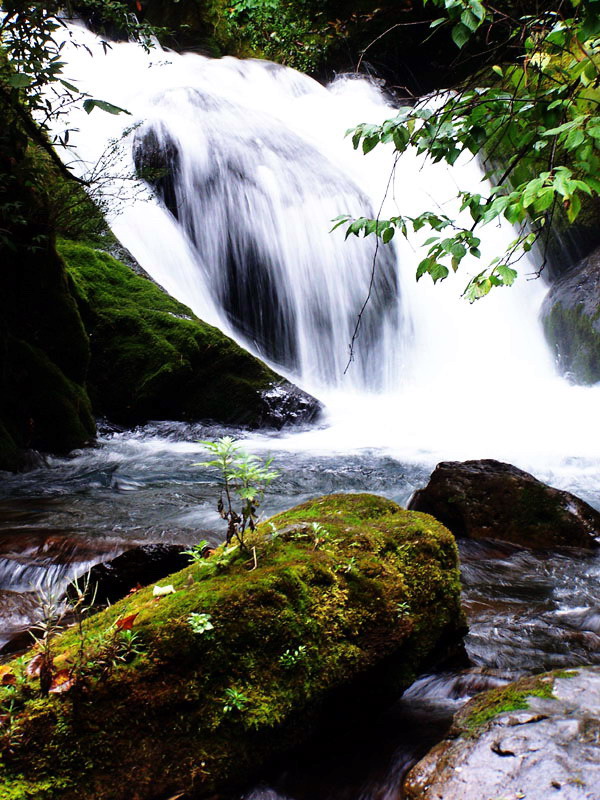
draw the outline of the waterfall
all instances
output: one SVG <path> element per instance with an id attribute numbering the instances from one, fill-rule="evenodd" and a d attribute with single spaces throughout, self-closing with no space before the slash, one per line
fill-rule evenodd
<path id="1" fill-rule="evenodd" d="M 428 276 L 415 283 L 418 247 L 397 235 L 391 245 L 376 246 L 373 238 L 344 240 L 343 230 L 329 232 L 337 215 L 416 214 L 432 208 L 457 216 L 456 188 L 487 190 L 477 163 L 464 157 L 454 168 L 428 164 L 412 152 L 402 156 L 391 181 L 394 152 L 382 145 L 366 156 L 354 151 L 344 131 L 361 122 L 379 122 L 395 114 L 378 88 L 367 80 L 342 76 L 327 88 L 291 69 L 259 60 L 212 59 L 157 50 L 147 54 L 133 44 L 113 44 L 106 54 L 91 33 L 72 27 L 67 38 L 80 46 L 62 51 L 70 66 L 64 75 L 93 96 L 127 108 L 131 117 L 73 110 L 68 124 L 79 129 L 73 167 L 83 171 L 99 161 L 112 162 L 123 177 L 106 182 L 107 195 L 115 200 L 110 222 L 117 236 L 158 284 L 291 379 L 326 402 L 333 423 L 329 431 L 297 437 L 298 447 L 390 447 L 407 459 L 496 456 L 529 467 L 540 459 L 597 458 L 600 441 L 590 422 L 597 406 L 598 388 L 571 387 L 557 375 L 537 317 L 546 288 L 541 280 L 531 280 L 538 266 L 534 255 L 520 261 L 517 285 L 497 290 L 471 307 L 460 295 L 469 277 L 506 250 L 515 232 L 504 223 L 486 228 L 481 261 L 473 259 L 441 285 L 433 286 Z M 357 319 L 370 291 L 350 364 L 349 349 Z M 569 408 L 570 424 L 562 422 L 560 408 Z M 146 177 L 150 192 L 134 175 Z"/>

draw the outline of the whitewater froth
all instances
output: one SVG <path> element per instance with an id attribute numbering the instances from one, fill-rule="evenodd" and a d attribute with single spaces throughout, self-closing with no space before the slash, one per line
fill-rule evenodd
<path id="1" fill-rule="evenodd" d="M 498 457 L 538 470 L 574 457 L 597 463 L 600 437 L 593 422 L 599 389 L 569 386 L 556 372 L 537 317 L 545 289 L 541 280 L 530 280 L 539 267 L 534 257 L 520 262 L 518 283 L 470 307 L 460 296 L 468 277 L 505 250 L 515 234 L 509 226 L 487 227 L 481 262 L 473 260 L 455 277 L 434 288 L 427 277 L 416 284 L 413 274 L 423 253 L 397 235 L 393 247 L 379 246 L 375 265 L 375 242 L 328 232 L 336 215 L 416 214 L 429 207 L 454 215 L 457 187 L 486 192 L 478 165 L 465 160 L 453 169 L 425 163 L 411 152 L 400 158 L 394 181 L 388 182 L 394 157 L 389 148 L 378 148 L 366 156 L 353 151 L 344 131 L 363 121 L 380 121 L 394 114 L 377 89 L 364 80 L 340 79 L 327 88 L 292 70 L 265 62 L 160 53 L 146 54 L 125 43 L 92 58 L 80 48 L 68 57 L 82 89 L 131 110 L 136 124 L 122 143 L 124 171 L 148 170 L 157 196 L 130 202 L 111 222 L 117 235 L 150 274 L 170 292 L 329 405 L 331 428 L 295 439 L 298 446 L 331 448 L 368 447 L 387 448 L 407 459 Z M 128 121 L 97 112 L 90 117 L 76 111 L 70 121 L 81 129 L 78 152 L 83 161 L 94 162 L 111 137 L 118 137 Z M 348 371 L 349 345 L 358 314 L 368 294 L 373 267 L 374 285 Z M 92 34 L 76 31 L 93 51 Z"/>

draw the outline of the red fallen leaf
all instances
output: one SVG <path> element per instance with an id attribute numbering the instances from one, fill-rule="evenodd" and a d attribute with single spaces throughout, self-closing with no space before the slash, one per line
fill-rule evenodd
<path id="1" fill-rule="evenodd" d="M 75 683 L 75 678 L 70 673 L 69 669 L 64 669 L 57 672 L 54 677 L 52 684 L 49 690 L 50 693 L 62 693 L 71 689 Z"/>
<path id="2" fill-rule="evenodd" d="M 44 661 L 44 654 L 38 654 L 31 660 L 27 666 L 26 670 L 26 674 L 30 677 L 34 678 L 39 677 Z"/>
<path id="3" fill-rule="evenodd" d="M 0 685 L 4 686 L 15 685 L 16 683 L 16 677 L 14 673 L 10 671 L 6 671 L 1 674 L 0 681 Z"/>
<path id="4" fill-rule="evenodd" d="M 138 615 L 139 612 L 137 612 L 124 618 L 118 619 L 115 624 L 119 630 L 131 630 L 133 626 L 135 619 Z"/>
<path id="5" fill-rule="evenodd" d="M 129 590 L 128 595 L 132 595 L 136 593 L 142 589 L 143 588 L 141 584 L 137 583 L 136 585 Z"/>

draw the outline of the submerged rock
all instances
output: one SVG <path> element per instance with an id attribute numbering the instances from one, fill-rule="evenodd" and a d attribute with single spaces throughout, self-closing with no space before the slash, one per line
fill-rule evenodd
<path id="1" fill-rule="evenodd" d="M 591 384 L 600 381 L 600 248 L 598 248 L 553 284 L 546 297 L 542 309 L 542 321 L 547 340 L 554 351 L 559 369 L 576 383 Z"/>
<path id="2" fill-rule="evenodd" d="M 579 800 L 597 798 L 600 792 L 600 764 L 598 744 L 600 733 L 600 667 L 586 667 L 567 672 L 557 671 L 532 678 L 524 678 L 505 687 L 478 695 L 457 714 L 449 738 L 438 745 L 410 771 L 405 782 L 406 797 L 410 800 L 480 800 L 486 798 L 525 798 Z"/>
<path id="3" fill-rule="evenodd" d="M 11 663 L 18 687 L 3 690 L 2 703 L 14 702 L 10 732 L 0 730 L 0 795 L 15 800 L 32 796 L 40 800 L 130 800 L 133 791 L 140 800 L 189 792 L 200 798 L 247 781 L 271 757 L 307 738 L 323 718 L 340 719 L 354 707 L 350 695 L 368 703 L 387 699 L 408 686 L 419 671 L 456 646 L 463 629 L 456 544 L 451 534 L 431 517 L 404 510 L 391 501 L 370 495 L 333 495 L 308 502 L 272 518 L 247 538 L 248 551 L 220 549 L 203 564 L 194 564 L 160 582 L 160 587 L 175 590 L 157 599 L 148 586 L 85 621 L 82 640 L 77 628 L 67 631 L 53 643 L 55 669 L 74 683 L 68 690 L 41 699 L 34 678 L 22 678 L 23 664 Z"/>
<path id="4" fill-rule="evenodd" d="M 251 425 L 273 424 L 274 414 L 284 421 L 307 421 L 315 417 L 320 407 L 318 402 L 283 379 L 217 329 L 199 320 L 190 309 L 172 298 L 153 282 L 137 274 L 108 254 L 84 245 L 63 241 L 59 247 L 77 291 L 82 318 L 90 337 L 91 359 L 87 382 L 95 413 L 127 426 L 151 420 L 191 420 L 210 419 L 219 422 Z M 281 402 L 277 403 L 272 395 L 274 387 L 279 387 Z M 295 391 L 299 398 L 294 404 L 290 400 Z"/>
<path id="5" fill-rule="evenodd" d="M 132 548 L 112 559 L 95 565 L 78 582 L 79 587 L 85 590 L 88 600 L 96 605 L 102 605 L 116 602 L 128 594 L 131 590 L 160 580 L 171 573 L 181 570 L 190 563 L 190 556 L 183 554 L 186 549 L 184 545 L 156 543 Z M 69 587 L 68 595 L 74 596 L 73 587 Z"/>
<path id="6" fill-rule="evenodd" d="M 425 488 L 415 492 L 408 505 L 411 510 L 429 513 L 445 525 L 458 537 L 477 539 L 496 539 L 531 548 L 540 549 L 569 546 L 569 547 L 597 548 L 600 531 L 600 513 L 571 493 L 550 487 L 526 472 L 506 463 L 487 459 L 461 462 L 443 462 L 438 464 Z"/>

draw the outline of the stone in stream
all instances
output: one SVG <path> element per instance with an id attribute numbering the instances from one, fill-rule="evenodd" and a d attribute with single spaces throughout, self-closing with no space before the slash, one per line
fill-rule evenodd
<path id="1" fill-rule="evenodd" d="M 597 548 L 600 531 L 600 513 L 571 493 L 550 487 L 526 472 L 512 465 L 490 459 L 459 462 L 443 462 L 438 464 L 425 488 L 415 492 L 408 505 L 410 509 L 431 514 L 459 537 L 478 539 L 495 539 L 535 549 L 563 547 Z"/>
<path id="2" fill-rule="evenodd" d="M 580 384 L 592 384 L 600 380 L 600 248 L 598 248 L 556 281 L 549 290 L 542 307 L 541 316 L 546 337 L 555 354 L 558 366 L 563 375 Z"/>
<path id="3" fill-rule="evenodd" d="M 557 671 L 523 679 L 504 687 L 477 695 L 456 716 L 448 738 L 431 750 L 408 774 L 404 786 L 407 800 L 484 800 L 488 798 L 546 800 L 597 800 L 600 796 L 600 666 L 579 668 L 567 672 Z"/>
<path id="4" fill-rule="evenodd" d="M 153 583 L 174 572 L 178 572 L 190 564 L 190 557 L 183 552 L 187 549 L 184 545 L 155 543 L 131 548 L 115 558 L 95 565 L 77 582 L 81 588 L 85 588 L 88 600 L 97 605 L 113 603 L 124 597 L 133 589 Z M 67 594 L 73 597 L 73 588 L 69 587 Z"/>
<path id="5" fill-rule="evenodd" d="M 275 756 L 304 742 L 326 720 L 341 725 L 356 714 L 357 700 L 367 709 L 387 702 L 412 683 L 416 675 L 460 648 L 464 628 L 455 537 L 431 517 L 402 509 L 391 501 L 365 493 L 320 497 L 275 516 L 247 536 L 249 550 L 220 548 L 202 564 L 195 563 L 159 582 L 175 590 L 157 598 L 151 586 L 133 593 L 83 622 L 84 639 L 75 626 L 53 642 L 57 669 L 72 663 L 76 689 L 42 698 L 33 679 L 16 680 L 23 664 L 10 662 L 16 681 L 18 738 L 0 737 L 0 797 L 69 800 L 131 800 L 133 792 L 140 800 L 190 793 L 203 798 L 244 784 Z M 120 650 L 116 665 L 106 658 L 106 646 L 126 646 L 135 635 L 136 650 Z"/>

